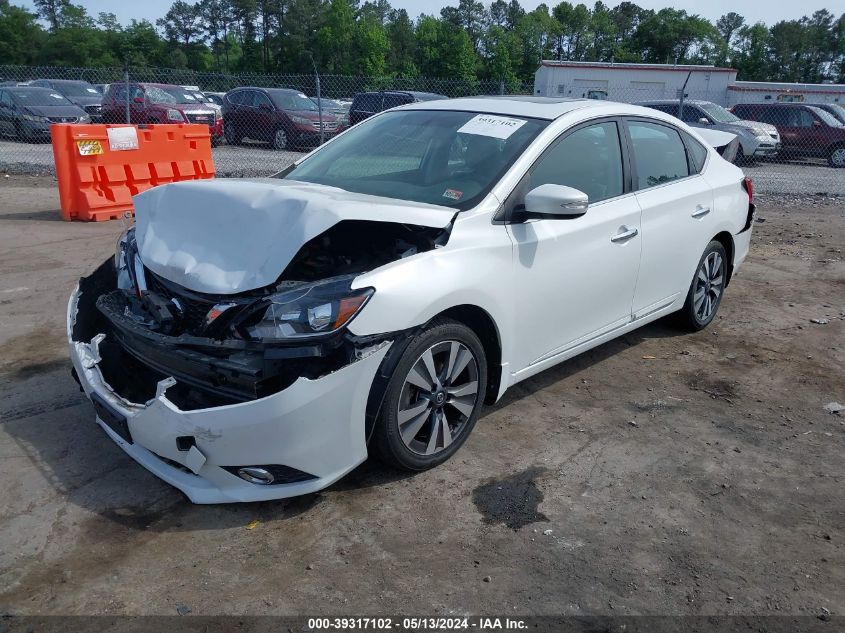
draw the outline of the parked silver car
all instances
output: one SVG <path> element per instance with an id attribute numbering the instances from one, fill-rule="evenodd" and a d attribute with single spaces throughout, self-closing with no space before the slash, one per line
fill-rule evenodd
<path id="1" fill-rule="evenodd" d="M 738 164 L 757 158 L 776 156 L 781 149 L 781 140 L 777 128 L 773 125 L 756 121 L 743 121 L 726 109 L 712 102 L 701 100 L 684 100 L 682 113 L 679 99 L 669 99 L 640 102 L 639 105 L 662 111 L 680 119 L 692 127 L 716 129 L 732 133 L 738 136 L 740 144 L 734 162 Z"/>

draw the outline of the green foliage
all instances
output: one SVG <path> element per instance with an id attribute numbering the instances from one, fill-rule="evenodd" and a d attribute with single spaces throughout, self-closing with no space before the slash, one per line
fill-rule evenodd
<path id="1" fill-rule="evenodd" d="M 186 72 L 218 72 L 311 73 L 315 67 L 322 73 L 378 77 L 372 82 L 389 87 L 406 81 L 409 88 L 425 89 L 418 77 L 459 79 L 468 91 L 484 82 L 510 90 L 532 79 L 541 59 L 559 60 L 713 64 L 737 67 L 740 79 L 815 82 L 826 80 L 845 81 L 845 15 L 838 17 L 823 9 L 796 20 L 781 21 L 773 25 L 751 24 L 734 11 L 713 22 L 674 7 L 653 11 L 626 0 L 611 8 L 600 0 L 591 5 L 563 1 L 553 6 L 542 4 L 527 13 L 518 0 L 458 0 L 441 10 L 439 16 L 422 15 L 413 20 L 404 9 L 393 9 L 387 0 L 175 0 L 156 24 L 136 20 L 123 27 L 111 13 L 100 13 L 95 19 L 71 0 L 33 0 L 34 12 L 0 0 L 0 63 L 85 67 L 164 67 Z"/>

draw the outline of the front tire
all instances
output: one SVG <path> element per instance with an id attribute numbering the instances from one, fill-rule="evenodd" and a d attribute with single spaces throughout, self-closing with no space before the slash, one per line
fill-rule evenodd
<path id="1" fill-rule="evenodd" d="M 225 139 L 227 144 L 232 146 L 241 144 L 243 138 L 239 131 L 234 124 L 228 124 L 228 125 L 224 122 L 223 126 L 224 134 Z"/>
<path id="2" fill-rule="evenodd" d="M 374 430 L 371 446 L 376 456 L 390 465 L 409 471 L 427 470 L 446 461 L 461 447 L 474 427 L 482 407 L 487 379 L 487 366 L 484 348 L 476 334 L 464 324 L 452 320 L 438 319 L 411 340 L 402 355 L 390 380 Z"/>
<path id="3" fill-rule="evenodd" d="M 272 143 L 273 149 L 278 150 L 283 150 L 287 149 L 289 141 L 288 136 L 284 128 L 280 127 L 275 131 Z"/>
<path id="4" fill-rule="evenodd" d="M 719 241 L 713 240 L 708 245 L 701 257 L 689 289 L 685 303 L 678 315 L 679 324 L 685 329 L 692 331 L 700 331 L 709 325 L 715 317 L 722 299 L 727 280 L 728 261 L 724 246 Z"/>

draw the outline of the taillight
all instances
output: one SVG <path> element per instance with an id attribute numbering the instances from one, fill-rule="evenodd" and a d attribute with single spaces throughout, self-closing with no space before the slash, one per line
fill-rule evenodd
<path id="1" fill-rule="evenodd" d="M 741 182 L 743 189 L 747 192 L 749 203 L 750 205 L 753 201 L 753 183 L 750 177 L 745 176 Z"/>

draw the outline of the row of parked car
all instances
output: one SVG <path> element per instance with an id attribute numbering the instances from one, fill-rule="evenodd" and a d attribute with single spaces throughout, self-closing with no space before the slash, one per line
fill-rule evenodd
<path id="1" fill-rule="evenodd" d="M 0 84 L 0 135 L 27 140 L 49 139 L 49 128 L 52 123 L 124 123 L 127 119 L 134 124 L 200 123 L 209 125 L 213 144 L 222 141 L 236 146 L 246 139 L 264 142 L 279 150 L 315 144 L 321 139 L 328 139 L 375 113 L 409 103 L 449 98 L 440 94 L 410 91 L 375 91 L 359 93 L 352 99 L 312 99 L 298 90 L 254 87 L 239 87 L 225 93 L 201 91 L 198 86 L 183 86 L 146 82 L 136 82 L 93 85 L 83 80 L 38 79 L 30 82 Z M 674 115 L 693 127 L 708 127 L 733 133 L 740 139 L 736 162 L 780 156 L 786 158 L 814 157 L 827 159 L 832 167 L 845 167 L 845 108 L 838 104 L 773 103 L 736 105 L 729 110 L 709 101 L 687 100 L 682 104 L 677 100 L 644 101 L 638 104 Z"/>
<path id="2" fill-rule="evenodd" d="M 213 144 L 225 139 L 229 144 L 236 145 L 247 139 L 269 143 L 276 149 L 313 144 L 336 135 L 352 125 L 378 112 L 407 103 L 448 97 L 432 93 L 395 91 L 358 93 L 352 100 L 310 98 L 298 90 L 251 87 L 238 87 L 226 93 L 201 91 L 198 86 L 182 86 L 149 82 L 126 82 L 94 85 L 82 80 L 39 79 L 31 82 L 6 82 L 0 85 L 0 134 L 27 141 L 48 140 L 52 123 L 125 123 L 127 119 L 134 124 L 200 123 L 209 125 Z"/>
<path id="3" fill-rule="evenodd" d="M 709 101 L 686 100 L 682 105 L 679 100 L 644 101 L 638 104 L 668 113 L 681 119 L 690 126 L 723 130 L 734 134 L 740 139 L 736 162 L 746 162 L 759 158 L 771 158 L 778 156 L 785 158 L 825 158 L 832 167 L 845 167 L 845 108 L 837 103 L 818 104 L 780 103 L 737 104 L 729 110 Z"/>

